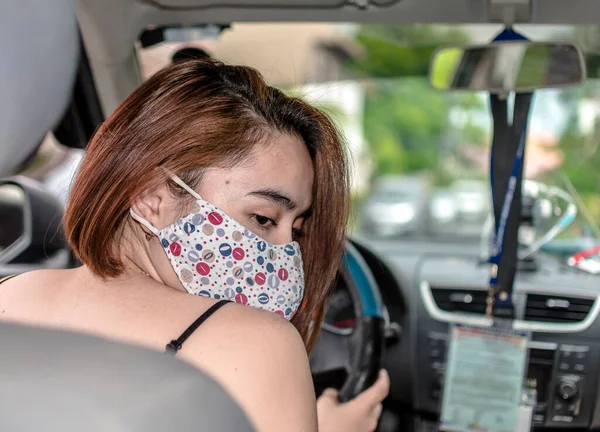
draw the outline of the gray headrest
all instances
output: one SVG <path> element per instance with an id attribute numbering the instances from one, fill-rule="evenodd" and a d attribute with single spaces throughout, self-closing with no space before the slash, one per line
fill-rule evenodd
<path id="1" fill-rule="evenodd" d="M 219 385 L 199 370 L 166 354 L 71 333 L 6 324 L 0 324 L 0 343 L 2 347 L 0 358 L 0 430 L 25 432 L 50 431 L 64 432 L 75 431 L 150 432 L 157 431 L 207 431 L 246 432 L 252 429 L 244 414 Z"/>
<path id="2" fill-rule="evenodd" d="M 0 117 L 0 177 L 13 174 L 15 169 L 35 150 L 47 132 L 54 128 L 62 117 L 70 99 L 78 63 L 79 45 L 79 38 L 74 5 L 72 0 L 1 0 L 0 5 Z"/>

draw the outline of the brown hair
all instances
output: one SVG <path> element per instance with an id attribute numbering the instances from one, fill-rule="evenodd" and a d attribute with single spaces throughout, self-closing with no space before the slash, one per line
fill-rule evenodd
<path id="1" fill-rule="evenodd" d="M 311 156 L 314 168 L 313 213 L 305 224 L 306 236 L 299 241 L 303 252 L 305 276 L 305 295 L 303 307 L 292 320 L 310 351 L 318 332 L 309 330 L 311 321 L 317 316 L 319 329 L 327 296 L 337 271 L 344 245 L 349 199 L 346 153 L 337 130 L 325 114 L 300 99 L 287 96 L 279 90 L 267 85 L 259 73 L 252 68 L 226 65 L 210 59 L 177 63 L 159 71 L 128 97 L 103 124 L 90 143 L 73 185 L 64 220 L 66 234 L 75 254 L 95 274 L 103 278 L 119 276 L 123 270 L 118 241 L 127 220 L 131 203 L 144 191 L 165 179 L 156 168 L 162 166 L 177 174 L 193 188 L 198 186 L 203 168 L 236 164 L 244 159 L 255 144 L 260 143 L 279 133 L 293 134 L 303 140 Z"/>

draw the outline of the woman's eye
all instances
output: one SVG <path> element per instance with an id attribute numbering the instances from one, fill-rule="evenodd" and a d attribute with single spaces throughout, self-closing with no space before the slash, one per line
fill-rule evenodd
<path id="1" fill-rule="evenodd" d="M 265 216 L 259 215 L 253 215 L 254 219 L 258 225 L 262 228 L 267 228 L 273 226 L 277 226 L 276 222 L 272 219 Z"/>

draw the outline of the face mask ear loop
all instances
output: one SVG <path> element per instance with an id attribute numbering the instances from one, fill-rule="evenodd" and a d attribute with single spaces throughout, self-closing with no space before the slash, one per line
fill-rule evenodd
<path id="1" fill-rule="evenodd" d="M 160 168 L 167 173 L 170 178 L 181 187 L 189 193 L 198 200 L 203 200 L 201 196 L 199 194 L 186 184 L 176 175 L 166 168 L 165 168 L 161 166 Z"/>
<path id="2" fill-rule="evenodd" d="M 159 230 L 157 229 L 145 219 L 138 215 L 137 215 L 133 209 L 130 209 L 130 214 L 132 218 L 144 226 L 151 231 L 154 235 L 159 236 Z"/>

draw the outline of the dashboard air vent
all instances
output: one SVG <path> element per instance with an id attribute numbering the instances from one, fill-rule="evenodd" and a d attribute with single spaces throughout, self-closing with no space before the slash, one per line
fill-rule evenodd
<path id="1" fill-rule="evenodd" d="M 460 313 L 468 313 L 484 315 L 486 310 L 487 293 L 486 291 L 455 289 L 433 288 L 431 290 L 433 298 L 439 309 L 449 312 Z"/>
<path id="2" fill-rule="evenodd" d="M 557 323 L 574 323 L 584 321 L 590 312 L 594 304 L 594 300 L 581 298 L 556 296 L 547 295 L 529 294 L 527 298 L 524 321 L 550 322 Z"/>

